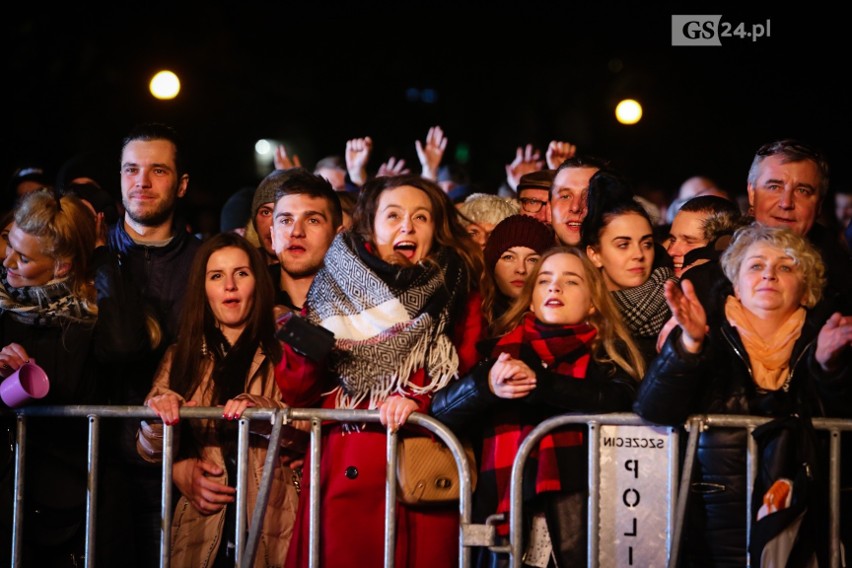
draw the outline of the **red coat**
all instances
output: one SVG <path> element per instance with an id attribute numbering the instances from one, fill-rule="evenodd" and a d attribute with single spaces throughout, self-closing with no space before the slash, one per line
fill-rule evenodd
<path id="1" fill-rule="evenodd" d="M 323 428 L 320 502 L 320 566 L 336 568 L 369 568 L 383 566 L 386 465 L 386 431 L 379 423 L 371 423 L 358 432 L 344 433 L 341 424 L 329 424 Z M 395 566 L 411 568 L 437 568 L 458 566 L 459 528 L 458 504 L 437 508 L 415 508 L 396 504 L 397 529 Z M 322 395 L 331 385 L 321 383 L 322 369 L 294 353 L 285 346 L 285 357 L 276 369 L 276 379 L 282 391 L 282 399 L 294 407 L 320 406 L 334 409 L 335 395 Z M 460 373 L 465 372 L 476 363 L 475 343 L 480 339 L 482 324 L 479 295 L 473 293 L 454 332 L 460 360 Z M 285 568 L 299 568 L 309 566 L 309 478 L 305 475 L 297 517 Z M 418 412 L 428 413 L 429 395 L 411 396 L 419 405 Z M 410 381 L 416 384 L 424 384 L 425 374 L 420 369 Z M 309 457 L 305 462 L 304 471 L 310 471 Z"/>

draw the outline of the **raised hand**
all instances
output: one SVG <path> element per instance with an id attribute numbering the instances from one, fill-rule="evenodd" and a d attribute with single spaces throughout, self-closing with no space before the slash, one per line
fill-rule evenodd
<path id="1" fill-rule="evenodd" d="M 539 150 L 533 148 L 532 144 L 528 144 L 524 147 L 517 147 L 515 159 L 504 167 L 506 168 L 507 181 L 512 190 L 516 191 L 521 177 L 526 174 L 543 169 L 544 163 L 541 159 L 541 154 Z"/>
<path id="2" fill-rule="evenodd" d="M 698 299 L 693 286 L 689 280 L 684 280 L 679 287 L 673 280 L 667 280 L 664 286 L 664 295 L 672 312 L 672 316 L 683 331 L 681 338 L 685 348 L 692 353 L 696 353 L 700 351 L 708 330 L 705 310 Z"/>
<path id="3" fill-rule="evenodd" d="M 558 141 L 555 140 L 550 142 L 546 151 L 546 161 L 549 169 L 556 169 L 567 159 L 573 157 L 576 153 L 576 146 L 568 142 Z"/>
<path id="4" fill-rule="evenodd" d="M 281 170 L 290 169 L 296 167 L 301 167 L 299 157 L 293 153 L 292 160 L 288 154 L 285 147 L 282 145 L 276 148 L 273 157 L 273 161 L 276 169 Z"/>
<path id="5" fill-rule="evenodd" d="M 447 146 L 447 139 L 444 135 L 440 126 L 434 126 L 429 129 L 424 145 L 418 140 L 414 141 L 422 170 L 421 176 L 426 179 L 437 181 L 438 170 L 445 150 Z"/>
<path id="6" fill-rule="evenodd" d="M 366 166 L 372 153 L 373 143 L 370 137 L 351 139 L 347 141 L 345 149 L 345 160 L 348 174 L 352 183 L 361 186 L 366 182 L 367 178 Z"/>
<path id="7" fill-rule="evenodd" d="M 395 157 L 390 157 L 387 162 L 380 165 L 377 174 L 378 177 L 411 174 L 410 169 L 406 168 L 404 159 L 397 160 Z"/>
<path id="8" fill-rule="evenodd" d="M 816 360 L 824 371 L 833 372 L 837 370 L 841 362 L 841 356 L 844 350 L 852 344 L 852 316 L 842 316 L 839 312 L 835 312 L 826 322 L 820 330 L 817 340 L 815 355 Z"/>
<path id="9" fill-rule="evenodd" d="M 512 358 L 509 354 L 504 352 L 499 355 L 497 360 L 489 371 L 489 386 L 496 396 L 506 399 L 522 398 L 529 395 L 536 387 L 536 375 L 523 361 Z"/>

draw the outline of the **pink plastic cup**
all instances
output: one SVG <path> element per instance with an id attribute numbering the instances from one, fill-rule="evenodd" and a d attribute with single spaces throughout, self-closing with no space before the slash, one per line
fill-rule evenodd
<path id="1" fill-rule="evenodd" d="M 34 360 L 30 360 L 0 383 L 0 398 L 9 408 L 16 408 L 26 405 L 29 401 L 42 398 L 48 394 L 49 388 L 49 380 L 44 370 L 36 364 Z"/>

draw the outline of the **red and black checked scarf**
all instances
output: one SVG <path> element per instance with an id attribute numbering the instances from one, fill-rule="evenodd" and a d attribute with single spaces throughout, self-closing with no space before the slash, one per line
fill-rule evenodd
<path id="1" fill-rule="evenodd" d="M 596 336 L 596 330 L 589 324 L 556 326 L 540 323 L 530 311 L 516 328 L 501 338 L 492 350 L 491 356 L 496 359 L 503 352 L 509 353 L 512 357 L 528 361 L 531 355 L 537 357 L 551 372 L 575 379 L 585 379 L 588 366 L 591 359 L 590 343 Z M 493 417 L 493 431 L 483 439 L 482 458 L 482 474 L 490 473 L 495 478 L 498 503 L 496 513 L 508 513 L 510 501 L 510 481 L 512 465 L 522 442 L 538 423 L 525 423 L 519 405 L 527 404 L 520 399 L 513 404 L 503 404 Z M 535 494 L 550 491 L 559 491 L 561 487 L 556 452 L 557 448 L 583 445 L 583 432 L 559 430 L 545 435 L 530 455 L 530 462 L 536 461 Z M 509 525 L 502 523 L 498 526 L 498 533 L 505 535 Z"/>

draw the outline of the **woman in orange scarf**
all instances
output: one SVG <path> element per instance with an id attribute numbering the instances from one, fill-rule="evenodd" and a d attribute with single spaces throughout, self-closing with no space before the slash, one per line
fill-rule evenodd
<path id="1" fill-rule="evenodd" d="M 852 317 L 815 311 L 824 283 L 824 266 L 818 252 L 804 239 L 786 229 L 770 228 L 754 224 L 738 230 L 720 262 L 732 286 L 719 318 L 708 317 L 689 282 L 666 284 L 665 296 L 679 327 L 672 332 L 641 383 L 634 410 L 644 418 L 657 423 L 673 425 L 682 424 L 691 413 L 754 415 L 774 417 L 838 415 L 850 393 L 849 346 L 852 339 Z M 683 549 L 689 551 L 688 566 L 747 565 L 745 498 L 747 485 L 746 452 L 747 432 L 743 429 L 711 428 L 701 434 L 685 532 L 687 541 Z M 824 561 L 818 545 L 826 542 L 826 511 L 816 514 L 820 502 L 814 500 L 800 530 L 814 555 Z M 759 457 L 764 472 L 779 457 L 768 451 Z M 707 320 L 721 322 L 709 328 Z"/>

